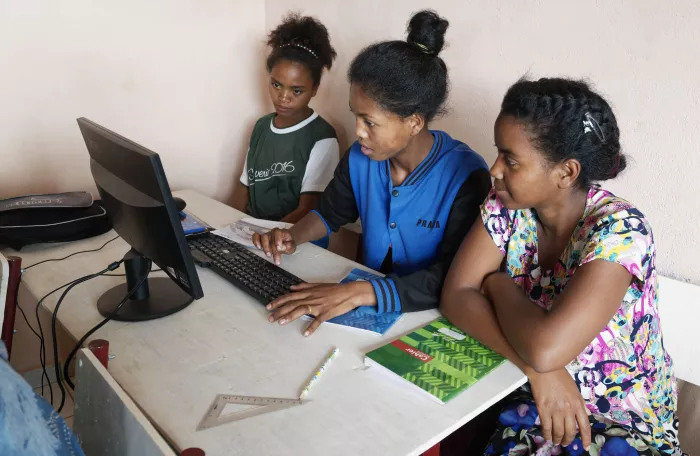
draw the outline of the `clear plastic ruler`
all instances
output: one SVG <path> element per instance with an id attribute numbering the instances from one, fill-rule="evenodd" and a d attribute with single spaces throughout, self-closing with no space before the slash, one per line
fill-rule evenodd
<path id="1" fill-rule="evenodd" d="M 224 424 L 292 407 L 305 404 L 308 400 L 244 396 L 218 394 L 215 399 L 196 429 L 198 431 L 204 430 Z M 238 411 L 226 414 L 222 416 L 224 409 L 227 404 L 247 405 L 251 407 Z"/>

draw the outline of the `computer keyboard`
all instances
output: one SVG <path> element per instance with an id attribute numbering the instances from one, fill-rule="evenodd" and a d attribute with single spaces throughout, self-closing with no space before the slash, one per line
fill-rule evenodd
<path id="1" fill-rule="evenodd" d="M 195 263 L 202 267 L 211 269 L 234 285 L 260 302 L 266 304 L 283 295 L 288 293 L 291 286 L 302 283 L 302 280 L 290 273 L 258 256 L 243 246 L 232 241 L 208 233 L 187 239 Z"/>

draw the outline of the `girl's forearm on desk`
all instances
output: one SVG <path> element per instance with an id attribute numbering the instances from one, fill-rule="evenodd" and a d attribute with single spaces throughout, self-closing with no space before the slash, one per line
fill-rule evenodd
<path id="1" fill-rule="evenodd" d="M 492 350 L 505 357 L 523 371 L 528 376 L 534 374 L 533 369 L 524 361 L 507 340 L 502 329 L 499 324 L 493 306 L 482 293 L 474 289 L 460 289 L 447 293 L 443 293 L 440 310 L 453 324 Z"/>
<path id="2" fill-rule="evenodd" d="M 536 361 L 537 351 L 543 348 L 540 336 L 548 330 L 545 324 L 547 317 L 545 310 L 531 302 L 513 280 L 504 273 L 496 273 L 486 279 L 485 284 L 486 293 L 493 305 L 496 319 L 504 334 L 508 334 L 507 340 L 522 358 L 536 369 L 540 369 Z"/>

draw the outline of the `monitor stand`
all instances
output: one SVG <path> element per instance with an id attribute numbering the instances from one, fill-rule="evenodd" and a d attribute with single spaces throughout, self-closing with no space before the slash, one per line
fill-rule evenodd
<path id="1" fill-rule="evenodd" d="M 120 321 L 143 321 L 155 319 L 167 316 L 177 312 L 188 306 L 194 300 L 191 296 L 180 288 L 174 281 L 167 277 L 155 278 L 149 278 L 133 293 L 131 297 L 120 309 L 117 314 L 113 315 L 114 311 L 127 295 L 138 283 L 148 271 L 149 260 L 132 248 L 124 257 L 124 263 L 127 282 L 117 286 L 107 291 L 98 299 L 97 307 L 101 315 Z"/>

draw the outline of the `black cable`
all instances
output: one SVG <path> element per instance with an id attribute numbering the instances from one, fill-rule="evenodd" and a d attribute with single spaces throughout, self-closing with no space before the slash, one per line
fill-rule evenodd
<path id="1" fill-rule="evenodd" d="M 147 270 L 144 275 L 134 287 L 116 307 L 114 311 L 97 325 L 88 331 L 76 344 L 68 356 L 64 365 L 63 376 L 68 386 L 74 391 L 75 387 L 70 379 L 69 374 L 69 367 L 72 360 L 77 352 L 91 335 L 98 330 L 113 318 L 129 300 L 134 293 L 138 290 L 148 277 L 152 263 L 149 259 Z"/>
<path id="2" fill-rule="evenodd" d="M 36 330 L 32 327 L 27 318 L 26 314 L 19 304 L 19 293 L 21 281 L 21 271 L 20 276 L 17 285 L 15 296 L 15 303 L 16 308 L 20 311 L 27 326 L 39 339 L 41 341 L 42 339 Z"/>
<path id="3" fill-rule="evenodd" d="M 70 285 L 76 281 L 74 280 L 63 285 L 51 291 L 39 300 L 36 306 L 35 311 L 40 339 L 39 358 L 42 369 L 41 384 L 41 394 L 44 395 L 44 379 L 49 389 L 50 397 L 50 401 L 53 407 L 53 390 L 46 368 L 46 354 L 45 339 L 43 333 L 43 327 L 42 329 L 39 313 L 43 301 L 56 292 Z"/>
<path id="4" fill-rule="evenodd" d="M 61 398 L 59 406 L 57 410 L 60 414 L 64 405 L 66 392 L 62 384 L 62 381 L 60 375 L 60 366 L 58 362 L 58 352 L 56 326 L 56 318 L 57 312 L 67 293 L 73 288 L 81 283 L 88 281 L 110 270 L 106 269 L 99 273 L 84 277 L 73 282 L 66 288 L 57 302 L 52 317 L 51 330 L 51 334 L 53 346 L 54 363 L 54 367 L 56 379 L 56 382 L 60 390 Z"/>
<path id="5" fill-rule="evenodd" d="M 39 338 L 40 344 L 40 351 L 39 356 L 42 369 L 41 384 L 41 394 L 44 395 L 44 379 L 49 388 L 51 405 L 53 405 L 53 391 L 49 377 L 46 368 L 46 348 L 45 341 L 39 315 L 39 311 L 41 303 L 52 294 L 66 287 L 69 287 L 59 301 L 59 303 L 70 289 L 82 282 L 85 277 L 56 288 L 43 297 L 37 304 L 35 311 L 37 322 L 38 331 L 31 326 L 23 309 L 18 304 L 17 300 L 15 304 L 20 310 L 27 325 L 34 334 Z M 118 239 L 119 235 L 105 242 L 100 248 L 75 252 L 71 254 L 61 258 L 43 260 L 23 268 L 19 278 L 21 282 L 21 274 L 34 267 L 44 263 L 61 261 L 80 254 L 100 251 L 110 243 Z M 61 384 L 60 378 L 56 378 L 62 393 L 62 399 L 61 404 L 63 404 L 65 399 L 65 392 Z M 89 277 L 93 278 L 101 275 L 118 276 L 122 277 L 126 274 L 99 274 Z M 55 316 L 52 322 L 52 333 L 54 341 L 56 337 L 55 332 Z M 54 342 L 54 357 L 57 358 L 56 349 L 56 345 Z M 57 377 L 61 372 L 57 370 Z"/>
<path id="6" fill-rule="evenodd" d="M 43 397 L 45 382 L 49 389 L 51 403 L 53 406 L 53 391 L 49 377 L 46 368 L 46 351 L 45 340 L 39 314 L 41 305 L 48 297 L 75 282 L 75 280 L 63 285 L 49 292 L 39 300 L 36 306 L 35 311 L 38 328 L 37 335 L 40 341 L 40 352 L 39 354 L 40 364 L 42 368 L 41 385 L 41 393 Z M 104 274 L 101 276 L 110 276 L 113 274 Z M 20 279 L 21 281 L 21 274 Z"/>
<path id="7" fill-rule="evenodd" d="M 124 260 L 119 260 L 121 261 L 111 263 L 108 267 L 99 272 L 85 276 L 72 282 L 64 291 L 58 300 L 53 312 L 52 319 L 51 333 L 53 345 L 54 366 L 57 384 L 61 393 L 61 400 L 57 412 L 61 412 L 65 403 L 65 398 L 66 392 L 62 384 L 61 373 L 58 355 L 58 349 L 56 325 L 58 311 L 64 299 L 71 289 L 80 284 L 97 277 L 103 274 L 117 269 Z"/>
<path id="8" fill-rule="evenodd" d="M 40 363 L 42 367 L 41 385 L 42 391 L 42 396 L 44 393 L 44 379 L 49 389 L 51 402 L 53 406 L 53 391 L 49 377 L 46 368 L 46 352 L 45 339 L 43 333 L 43 327 L 42 329 L 39 313 L 41 305 L 49 296 L 62 289 L 69 286 L 79 279 L 67 283 L 51 291 L 41 298 L 36 305 L 35 312 L 37 321 L 40 340 L 40 354 L 39 352 Z"/>
<path id="9" fill-rule="evenodd" d="M 53 290 L 39 300 L 36 306 L 35 311 L 38 329 L 40 336 L 39 358 L 42 369 L 41 384 L 41 394 L 44 395 L 44 381 L 45 379 L 50 393 L 50 401 L 53 407 L 53 390 L 46 368 L 46 354 L 44 337 L 39 314 L 41 303 L 52 294 L 67 286 L 72 282 L 66 284 Z"/>
<path id="10" fill-rule="evenodd" d="M 104 274 L 101 276 L 108 277 L 124 277 L 127 275 L 125 274 Z M 162 269 L 156 269 L 151 271 L 153 273 L 158 272 L 162 272 Z"/>
<path id="11" fill-rule="evenodd" d="M 21 308 L 16 299 L 15 305 L 22 315 L 26 325 L 39 340 L 41 340 L 41 336 L 38 333 L 30 324 L 26 315 L 26 314 L 22 308 Z"/>
<path id="12" fill-rule="evenodd" d="M 100 247 L 96 249 L 81 251 L 73 253 L 65 257 L 56 259 L 49 259 L 38 262 L 23 268 L 24 271 L 28 270 L 36 266 L 49 262 L 61 261 L 69 258 L 78 254 L 96 252 L 102 250 L 105 246 L 119 238 L 117 235 L 116 237 L 106 242 Z"/>
<path id="13" fill-rule="evenodd" d="M 42 298 L 37 306 L 35 314 L 36 313 L 38 331 L 31 330 L 40 338 L 40 354 L 39 356 L 42 369 L 41 384 L 41 394 L 44 395 L 44 379 L 46 379 L 50 393 L 50 399 L 53 406 L 53 392 L 50 380 L 46 371 L 46 359 L 45 340 L 43 335 L 43 331 L 39 317 L 39 313 L 40 303 L 50 295 L 64 287 L 65 287 L 71 284 L 69 283 L 54 290 Z M 81 251 L 74 253 L 62 258 L 44 260 L 26 267 L 22 269 L 22 273 L 34 267 L 48 262 L 61 261 L 76 255 L 83 253 L 95 252 L 103 249 L 105 246 L 119 238 L 119 235 L 105 242 L 101 247 L 96 249 Z M 20 309 L 28 324 L 28 319 L 21 308 Z"/>
<path id="14" fill-rule="evenodd" d="M 46 380 L 46 385 L 48 386 L 50 395 L 50 401 L 53 407 L 53 390 L 46 368 L 46 349 L 44 336 L 39 313 L 43 301 L 56 292 L 70 285 L 76 281 L 74 280 L 63 285 L 51 291 L 39 300 L 36 306 L 35 311 L 40 337 L 40 350 L 39 354 L 40 364 L 42 368 L 41 385 L 41 394 L 44 395 L 44 380 Z"/>

